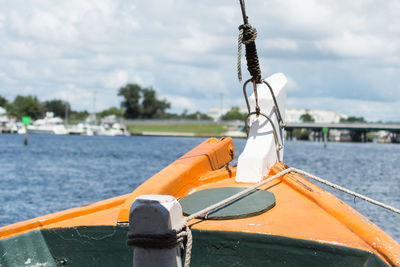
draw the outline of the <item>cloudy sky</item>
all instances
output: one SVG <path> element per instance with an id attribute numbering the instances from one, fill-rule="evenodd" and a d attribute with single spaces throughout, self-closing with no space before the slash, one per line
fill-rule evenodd
<path id="1" fill-rule="evenodd" d="M 60 98 L 69 101 L 76 110 L 93 110 L 93 97 L 96 91 L 96 111 L 119 105 L 121 100 L 117 95 L 118 88 L 129 82 L 155 88 L 159 96 L 172 102 L 172 112 L 180 112 L 184 109 L 206 111 L 213 106 L 219 106 L 222 93 L 224 106 L 245 106 L 236 72 L 237 27 L 242 21 L 238 0 L 213 1 L 209 0 L 196 1 L 172 0 L 155 1 L 99 0 L 30 0 L 0 0 L 0 94 L 11 100 L 18 94 L 38 96 L 42 100 Z M 264 78 L 275 72 L 284 72 L 289 79 L 288 90 L 288 107 L 324 109 L 337 111 L 348 115 L 363 116 L 369 120 L 400 121 L 400 1 L 355 0 L 351 1 L 337 0 L 250 0 L 246 1 L 250 23 L 258 30 L 257 44 Z M 249 73 L 242 65 L 246 79 Z"/>

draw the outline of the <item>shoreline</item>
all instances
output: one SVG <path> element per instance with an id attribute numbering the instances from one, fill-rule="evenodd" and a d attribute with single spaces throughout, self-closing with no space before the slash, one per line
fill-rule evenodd
<path id="1" fill-rule="evenodd" d="M 245 133 L 229 133 L 229 132 L 221 134 L 214 134 L 208 133 L 202 134 L 194 133 L 174 132 L 151 132 L 145 131 L 147 132 L 132 132 L 131 135 L 134 136 L 152 136 L 177 137 L 225 137 L 240 138 L 244 139 L 247 138 Z"/>

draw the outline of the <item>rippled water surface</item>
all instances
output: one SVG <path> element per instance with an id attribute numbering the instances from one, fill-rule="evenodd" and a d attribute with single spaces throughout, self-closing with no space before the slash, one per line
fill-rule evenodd
<path id="1" fill-rule="evenodd" d="M 2 134 L 0 138 L 0 226 L 69 208 L 88 204 L 93 202 L 128 193 L 154 174 L 195 146 L 202 142 L 205 138 L 145 137 L 106 137 L 30 135 L 28 147 L 23 146 L 23 136 Z M 285 145 L 285 163 L 312 173 L 355 191 L 400 209 L 400 145 L 390 144 L 329 143 L 325 150 L 322 143 L 288 141 Z M 400 242 L 400 216 L 340 192 L 322 186 L 358 210 Z M 243 148 L 246 140 L 236 139 L 235 146 L 237 155 Z"/>

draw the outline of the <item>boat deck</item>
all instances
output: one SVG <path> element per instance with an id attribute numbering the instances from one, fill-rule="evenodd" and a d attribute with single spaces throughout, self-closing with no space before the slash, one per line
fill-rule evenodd
<path id="1" fill-rule="evenodd" d="M 213 233 L 217 236 L 222 235 L 233 242 L 231 237 L 236 236 L 251 240 L 261 238 L 267 243 L 294 240 L 305 243 L 303 247 L 310 248 L 317 244 L 322 247 L 349 248 L 363 251 L 370 255 L 376 254 L 382 260 L 391 265 L 400 265 L 400 245 L 371 222 L 349 206 L 299 175 L 290 173 L 259 187 L 274 194 L 276 203 L 273 208 L 261 214 L 246 218 L 223 220 L 207 220 L 195 219 L 189 222 L 194 232 L 200 240 L 205 233 Z M 73 229 L 80 227 L 108 226 L 126 229 L 129 218 L 129 209 L 135 198 L 144 194 L 165 194 L 172 195 L 179 199 L 204 189 L 230 187 L 247 187 L 253 184 L 236 183 L 235 179 L 236 167 L 225 166 L 234 156 L 232 139 L 228 138 L 223 140 L 209 139 L 170 165 L 147 181 L 130 194 L 114 198 L 83 207 L 68 210 L 0 228 L 0 239 L 6 239 L 35 230 L 52 229 L 56 228 Z M 278 162 L 269 174 L 273 175 L 288 167 Z M 229 238 L 226 233 L 231 233 Z"/>

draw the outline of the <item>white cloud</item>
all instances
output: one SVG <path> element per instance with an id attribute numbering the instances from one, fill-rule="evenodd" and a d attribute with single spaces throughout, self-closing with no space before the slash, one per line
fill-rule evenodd
<path id="1" fill-rule="evenodd" d="M 178 112 L 180 112 L 185 109 L 191 110 L 195 109 L 195 105 L 196 106 L 189 98 L 180 96 L 171 96 L 165 95 L 167 96 L 163 96 L 167 99 L 167 101 L 171 103 L 172 107 Z"/>
<path id="2" fill-rule="evenodd" d="M 286 74 L 287 80 L 287 87 L 291 92 L 300 91 L 302 90 L 298 85 L 295 80 L 291 77 L 287 75 Z"/>
<path id="3" fill-rule="evenodd" d="M 107 88 L 116 88 L 123 86 L 127 83 L 128 79 L 128 75 L 127 71 L 123 70 L 117 70 L 108 75 L 109 76 L 105 79 L 104 83 Z"/>
<path id="4" fill-rule="evenodd" d="M 321 40 L 316 42 L 316 45 L 320 50 L 325 51 L 332 52 L 337 55 L 342 57 L 349 58 L 357 57 L 362 58 L 369 58 L 382 59 L 389 58 L 397 52 L 400 48 L 396 43 L 390 40 L 385 40 L 376 36 L 370 34 L 362 35 L 356 35 L 352 33 L 348 32 L 344 32 L 341 36 L 334 36 L 331 38 Z"/>
<path id="5" fill-rule="evenodd" d="M 93 112 L 93 107 L 97 92 L 88 90 L 81 88 L 78 87 L 74 84 L 68 84 L 63 88 L 59 90 L 53 95 L 48 95 L 45 100 L 50 100 L 55 98 L 64 100 L 69 102 L 72 103 L 71 108 L 76 109 L 82 109 L 84 106 L 89 112 Z M 91 107 L 92 108 L 87 108 L 87 107 Z M 96 105 L 95 108 L 97 110 Z"/>
<path id="6" fill-rule="evenodd" d="M 273 39 L 263 40 L 264 47 L 262 48 L 270 49 L 286 51 L 296 51 L 298 48 L 297 44 L 294 40 L 282 38 L 277 38 Z"/>
<path id="7" fill-rule="evenodd" d="M 0 6 L 0 94 L 12 100 L 18 94 L 33 94 L 44 100 L 54 97 L 70 99 L 74 108 L 92 110 L 93 92 L 97 92 L 96 109 L 118 105 L 121 99 L 117 95 L 118 88 L 129 82 L 136 82 L 144 86 L 153 86 L 161 96 L 167 96 L 174 108 L 206 111 L 209 107 L 218 106 L 220 93 L 224 95 L 224 105 L 238 105 L 243 102 L 241 88 L 236 78 L 237 27 L 242 21 L 238 2 L 165 0 L 161 2 L 152 0 L 145 1 L 81 0 L 60 1 L 40 0 L 27 1 L 15 0 Z M 309 99 L 332 99 L 324 102 L 327 109 L 343 108 L 348 115 L 364 112 L 373 118 L 380 116 L 394 121 L 397 115 L 387 116 L 391 112 L 375 113 L 367 109 L 373 104 L 387 111 L 396 104 L 400 89 L 397 85 L 400 72 L 400 15 L 400 1 L 388 0 L 383 4 L 376 0 L 333 1 L 298 0 L 256 0 L 246 2 L 250 23 L 258 29 L 257 45 L 264 76 L 276 71 L 286 73 L 289 78 L 288 91 L 290 104 L 296 99 L 307 109 L 318 104 Z M 346 103 L 356 103 L 345 108 L 337 105 L 338 101 Z M 249 76 L 243 64 L 244 79 Z"/>
<path id="8" fill-rule="evenodd" d="M 10 60 L 9 64 L 11 65 L 9 66 L 12 71 L 14 75 L 17 79 L 26 79 L 33 78 L 34 76 L 33 70 L 30 70 L 28 65 L 26 62 L 19 60 Z"/>

